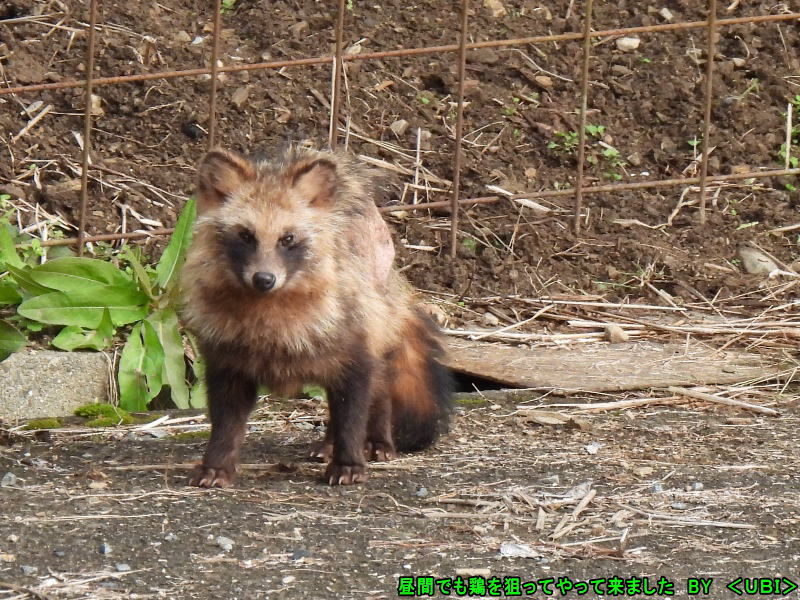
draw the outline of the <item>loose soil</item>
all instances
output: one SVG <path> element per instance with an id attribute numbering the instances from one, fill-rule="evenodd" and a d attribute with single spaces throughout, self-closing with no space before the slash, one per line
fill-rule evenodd
<path id="1" fill-rule="evenodd" d="M 14 472 L 17 483 L 2 490 L 5 519 L 0 522 L 0 594 L 12 583 L 52 598 L 393 598 L 400 576 L 429 575 L 438 578 L 477 576 L 520 577 L 524 581 L 564 576 L 576 581 L 615 576 L 671 579 L 677 597 L 686 598 L 686 577 L 714 577 L 713 598 L 734 598 L 723 586 L 738 577 L 787 577 L 797 582 L 800 556 L 800 506 L 798 502 L 797 406 L 781 405 L 781 419 L 755 417 L 727 408 L 706 409 L 690 404 L 646 407 L 611 415 L 572 414 L 574 420 L 562 427 L 540 426 L 521 407 L 535 408 L 543 403 L 520 396 L 486 402 L 475 396 L 457 412 L 454 430 L 430 450 L 375 467 L 366 485 L 334 489 L 321 482 L 322 465 L 303 461 L 324 413 L 316 403 L 272 405 L 254 420 L 243 461 L 273 467 L 243 473 L 234 489 L 205 491 L 188 487 L 185 469 L 149 469 L 145 466 L 197 461 L 206 441 L 124 432 L 105 434 L 56 431 L 39 441 L 31 434 L 0 450 L 0 473 Z M 525 545 L 529 558 L 501 557 L 501 544 Z M 590 488 L 597 494 L 573 520 L 576 504 Z M 219 546 L 219 535 L 233 542 L 228 552 Z M 36 573 L 23 574 L 21 567 L 36 567 Z M 128 565 L 132 571 L 118 572 L 118 564 Z"/>
<path id="2" fill-rule="evenodd" d="M 736 248 L 754 239 L 787 265 L 799 258 L 795 232 L 768 234 L 770 229 L 796 223 L 800 184 L 795 176 L 711 186 L 708 224 L 699 226 L 695 194 L 678 188 L 586 196 L 582 234 L 572 234 L 572 198 L 540 202 L 552 210 L 546 213 L 507 203 L 469 208 L 463 214 L 457 262 L 445 258 L 449 218 L 415 213 L 391 219 L 406 274 L 419 288 L 470 295 L 601 294 L 610 300 L 654 296 L 649 284 L 678 299 L 724 298 L 751 291 L 756 283 L 738 267 Z M 575 184 L 576 150 L 560 133 L 576 132 L 580 44 L 572 42 L 473 51 L 468 54 L 463 197 L 486 196 L 489 183 L 517 193 L 567 188 Z M 641 45 L 632 53 L 618 50 L 614 39 L 597 38 L 592 49 L 589 124 L 603 127 L 590 137 L 588 183 L 633 182 L 695 175 L 702 128 L 705 31 L 692 29 L 674 33 L 641 34 Z M 93 163 L 128 176 L 93 169 L 89 224 L 92 233 L 119 232 L 125 213 L 126 229 L 148 228 L 139 217 L 170 227 L 193 186 L 194 167 L 207 144 L 208 76 L 96 87 L 99 114 L 94 119 Z M 421 132 L 421 186 L 445 191 L 452 176 L 455 78 L 454 53 L 347 63 L 344 109 L 350 128 L 345 140 L 349 150 L 414 171 L 418 128 Z M 710 174 L 783 167 L 778 153 L 785 138 L 787 104 L 800 90 L 800 30 L 792 22 L 724 27 L 718 40 Z M 6 192 L 35 201 L 73 224 L 77 221 L 79 163 L 82 89 L 0 97 L 0 127 L 4 141 L 0 171 Z M 269 152 L 288 141 L 324 144 L 327 139 L 330 65 L 224 75 L 220 93 L 220 143 L 243 152 Z M 103 25 L 97 51 L 97 74 L 106 76 L 192 68 L 209 63 L 211 17 L 205 3 L 172 0 L 161 3 L 102 2 L 99 20 Z M 86 3 L 10 0 L 1 16 L 9 19 L 41 14 L 37 21 L 1 26 L 3 75 L 8 86 L 80 78 L 85 70 Z M 224 65 L 327 55 L 333 42 L 334 3 L 239 0 L 224 16 L 221 58 Z M 348 54 L 456 42 L 459 15 L 446 2 L 352 4 L 345 35 Z M 477 41 L 581 30 L 580 2 L 504 1 L 505 15 L 496 17 L 478 2 L 471 16 L 471 38 Z M 602 2 L 595 11 L 596 29 L 664 23 L 657 4 Z M 800 10 L 797 0 L 785 3 L 747 2 L 720 8 L 720 18 Z M 386 203 L 409 203 L 414 197 L 414 175 L 394 175 L 387 185 Z M 18 140 L 10 140 L 29 122 L 23 108 L 37 101 L 54 106 L 50 114 Z M 705 18 L 697 3 L 681 0 L 665 4 L 675 21 Z M 448 199 L 448 192 L 417 190 L 418 201 Z M 397 136 L 389 126 L 402 118 L 408 128 Z M 603 154 L 610 146 L 621 162 Z M 454 307 L 452 318 L 469 317 Z M 681 199 L 691 203 L 673 214 Z"/>
<path id="3" fill-rule="evenodd" d="M 0 522 L 0 593 L 1 597 L 180 598 L 395 598 L 399 575 L 491 574 L 532 580 L 563 575 L 578 580 L 615 575 L 672 578 L 677 597 L 685 597 L 685 577 L 715 577 L 714 597 L 724 597 L 724 583 L 739 576 L 799 578 L 800 508 L 798 501 L 797 406 L 776 395 L 779 420 L 689 403 L 591 415 L 563 428 L 536 426 L 515 408 L 529 399 L 498 400 L 459 411 L 453 430 L 432 449 L 376 468 L 365 486 L 338 489 L 320 483 L 321 466 L 301 461 L 323 417 L 317 404 L 278 406 L 255 419 L 244 461 L 275 464 L 273 470 L 244 472 L 235 489 L 211 492 L 187 488 L 183 469 L 119 470 L 138 465 L 193 462 L 199 458 L 205 440 L 118 433 L 13 434 L 0 452 L 0 475 L 10 471 L 18 479 L 2 489 L 3 518 Z M 720 305 L 735 299 L 740 317 L 798 297 L 792 281 L 744 274 L 736 249 L 753 241 L 787 267 L 800 258 L 797 231 L 770 232 L 799 222 L 798 177 L 761 179 L 709 186 L 708 223 L 700 226 L 695 191 L 680 188 L 586 195 L 580 236 L 572 233 L 572 199 L 537 199 L 549 211 L 508 203 L 467 207 L 462 214 L 457 260 L 446 257 L 450 216 L 399 210 L 389 217 L 404 274 L 440 304 L 451 325 L 479 319 L 494 300 L 511 294 L 665 302 Z M 469 52 L 463 197 L 487 196 L 489 184 L 514 192 L 565 189 L 575 184 L 576 154 L 568 134 L 578 129 L 580 44 L 571 42 Z M 589 123 L 593 125 L 586 172 L 590 185 L 695 176 L 702 123 L 706 36 L 702 28 L 673 33 L 643 34 L 637 51 L 620 52 L 614 39 L 597 38 L 592 49 Z M 207 145 L 209 78 L 198 77 L 96 87 L 89 232 L 110 233 L 172 225 L 193 186 L 195 165 Z M 456 84 L 454 54 L 347 63 L 344 102 L 349 130 L 340 139 L 352 152 L 388 163 L 384 204 L 447 200 L 452 171 Z M 725 27 L 717 47 L 710 174 L 782 168 L 778 154 L 786 129 L 786 106 L 800 91 L 800 29 L 792 22 Z M 39 221 L 34 204 L 74 226 L 78 221 L 82 90 L 74 89 L 0 96 L 0 194 L 9 194 L 24 227 Z M 227 148 L 268 154 L 288 141 L 323 145 L 327 139 L 330 65 L 225 75 L 219 92 L 219 139 Z M 168 0 L 154 3 L 102 1 L 96 72 L 103 76 L 195 68 L 209 63 L 211 15 L 207 2 Z M 83 77 L 88 3 L 75 0 L 11 0 L 0 7 L 0 19 L 40 18 L 0 25 L 0 72 L 6 86 Z M 226 65 L 331 54 L 335 3 L 239 0 L 224 16 L 221 61 Z M 344 38 L 349 53 L 456 43 L 459 17 L 448 2 L 370 3 L 354 1 Z M 503 17 L 477 2 L 470 18 L 473 41 L 581 31 L 580 2 L 505 0 Z M 701 3 L 677 0 L 656 4 L 615 0 L 596 4 L 596 29 L 663 23 L 659 10 L 667 6 L 675 21 L 704 19 Z M 797 0 L 724 4 L 719 18 L 800 10 Z M 503 542 L 527 545 L 531 558 L 500 557 Z M 519 303 L 506 310 L 508 323 L 530 317 L 536 310 Z M 597 496 L 571 518 L 588 481 Z M 19 132 L 48 103 L 53 109 L 25 134 Z M 162 240 L 140 242 L 155 257 Z M 402 118 L 409 127 L 397 135 L 389 127 Z M 227 552 L 214 540 L 229 537 L 234 546 Z"/>

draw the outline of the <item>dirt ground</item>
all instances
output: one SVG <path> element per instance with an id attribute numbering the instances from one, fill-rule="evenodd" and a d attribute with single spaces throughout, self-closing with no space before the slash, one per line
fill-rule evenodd
<path id="1" fill-rule="evenodd" d="M 743 274 L 735 251 L 743 242 L 756 241 L 787 265 L 798 259 L 796 232 L 768 233 L 771 229 L 796 223 L 800 184 L 795 178 L 774 178 L 712 186 L 710 219 L 704 228 L 697 223 L 696 195 L 677 188 L 587 196 L 583 234 L 572 234 L 572 200 L 541 201 L 549 212 L 504 203 L 465 210 L 457 263 L 442 255 L 449 228 L 448 215 L 408 214 L 391 218 L 406 275 L 420 288 L 474 296 L 597 293 L 609 299 L 653 297 L 652 285 L 681 301 L 730 297 L 753 291 L 754 279 Z M 565 189 L 575 182 L 576 151 L 565 134 L 577 131 L 579 44 L 571 42 L 469 52 L 463 196 L 486 196 L 489 183 L 514 192 Z M 701 134 L 705 31 L 691 29 L 675 33 L 642 34 L 639 49 L 623 53 L 612 39 L 598 38 L 592 51 L 589 123 L 598 127 L 590 137 L 588 183 L 633 182 L 695 175 Z M 172 225 L 185 197 L 193 191 L 194 167 L 206 144 L 208 79 L 187 78 L 98 87 L 93 135 L 95 152 L 89 220 L 94 233 L 139 229 Z M 347 146 L 353 152 L 390 163 L 386 203 L 447 199 L 452 167 L 455 79 L 453 54 L 347 63 L 344 110 L 348 118 Z M 783 167 L 778 154 L 786 135 L 786 106 L 800 90 L 800 30 L 790 22 L 726 26 L 719 35 L 710 174 Z M 80 146 L 73 132 L 81 132 L 82 90 L 76 89 L 0 97 L 0 184 L 7 193 L 34 201 L 75 225 Z M 270 152 L 288 141 L 324 144 L 327 139 L 330 66 L 225 75 L 220 94 L 220 141 L 242 152 Z M 97 74 L 110 75 L 193 68 L 209 62 L 211 17 L 205 3 L 171 0 L 158 3 L 103 2 L 99 19 L 104 25 L 97 52 Z M 54 81 L 83 76 L 86 8 L 79 0 L 10 0 L 1 18 L 42 17 L 0 27 L 4 51 L 0 64 L 7 85 Z M 222 61 L 224 65 L 322 55 L 331 51 L 334 3 L 239 0 L 223 19 Z M 456 42 L 458 14 L 446 3 L 423 0 L 413 3 L 351 4 L 345 36 L 348 54 Z M 504 0 L 505 15 L 497 16 L 478 2 L 471 17 L 471 36 L 475 41 L 580 30 L 580 2 Z M 703 19 L 698 3 L 676 0 L 661 5 L 614 0 L 596 6 L 596 29 L 667 23 L 660 10 L 667 7 L 673 21 Z M 796 1 L 735 3 L 720 8 L 720 19 L 800 10 Z M 23 109 L 38 101 L 54 107 L 39 125 L 12 141 L 31 118 Z M 389 127 L 401 119 L 409 126 L 398 135 Z M 421 167 L 415 167 L 418 131 Z M 470 318 L 454 307 L 452 318 Z"/>
<path id="2" fill-rule="evenodd" d="M 399 576 L 470 577 L 520 577 L 522 581 L 567 577 L 576 582 L 608 577 L 670 579 L 676 597 L 687 598 L 687 578 L 714 578 L 711 598 L 735 598 L 724 586 L 739 577 L 799 579 L 800 517 L 796 431 L 800 421 L 797 404 L 777 403 L 781 418 L 754 417 L 735 409 L 712 409 L 691 403 L 658 405 L 607 414 L 580 413 L 582 407 L 545 407 L 574 417 L 564 428 L 532 424 L 529 410 L 548 402 L 522 397 L 462 400 L 453 430 L 432 449 L 372 468 L 371 479 L 363 486 L 333 489 L 321 482 L 322 465 L 302 459 L 323 415 L 317 403 L 274 405 L 255 417 L 243 461 L 261 465 L 262 471 L 245 471 L 234 489 L 206 491 L 186 487 L 187 470 L 146 467 L 197 461 L 205 440 L 119 431 L 108 435 L 63 430 L 40 442 L 29 432 L 0 449 L 0 473 L 13 472 L 17 482 L 2 490 L 4 519 L 0 523 L 0 598 L 75 598 L 396 598 Z M 577 510 L 586 493 L 593 494 L 584 508 Z M 526 557 L 503 556 L 516 550 Z"/>
<path id="3" fill-rule="evenodd" d="M 558 578 L 669 577 L 676 597 L 687 597 L 687 577 L 714 577 L 711 598 L 735 597 L 723 587 L 738 577 L 800 579 L 800 458 L 795 437 L 800 420 L 796 396 L 773 381 L 757 397 L 782 413 L 776 418 L 676 399 L 608 413 L 551 405 L 625 399 L 626 395 L 560 398 L 519 396 L 463 399 L 451 432 L 430 450 L 375 467 L 367 485 L 338 489 L 321 483 L 322 466 L 302 460 L 323 418 L 318 403 L 275 405 L 256 414 L 243 461 L 261 466 L 244 472 L 235 489 L 206 491 L 186 487 L 187 473 L 180 465 L 199 459 L 205 440 L 173 427 L 155 435 L 127 427 L 103 434 L 74 429 L 46 434 L 0 432 L 0 598 L 392 598 L 401 576 Z M 445 257 L 450 216 L 399 211 L 389 216 L 404 274 L 439 305 L 450 328 L 485 324 L 489 312 L 505 325 L 527 319 L 544 307 L 525 298 L 648 303 L 700 309 L 710 318 L 749 318 L 782 305 L 795 329 L 796 280 L 745 274 L 737 250 L 753 241 L 786 268 L 800 260 L 798 229 L 772 231 L 799 223 L 800 182 L 796 176 L 711 185 L 708 225 L 699 226 L 695 191 L 678 188 L 586 196 L 581 236 L 572 234 L 572 199 L 537 200 L 546 210 L 505 203 L 465 208 L 457 261 Z M 557 43 L 469 52 L 463 190 L 465 197 L 486 196 L 488 184 L 519 193 L 574 186 L 576 155 L 568 133 L 577 129 L 579 44 Z M 591 64 L 589 182 L 599 184 L 694 176 L 701 132 L 706 35 L 700 28 L 675 33 L 643 34 L 637 51 L 620 52 L 614 39 L 596 39 Z M 207 77 L 98 87 L 89 218 L 91 233 L 103 233 L 171 226 L 193 186 L 195 165 L 207 146 Z M 455 79 L 454 54 L 347 63 L 345 93 L 348 150 L 388 165 L 385 204 L 447 199 L 452 172 Z M 725 27 L 719 39 L 710 174 L 780 168 L 788 104 L 800 91 L 800 28 L 785 22 Z M 64 220 L 63 235 L 72 236 L 77 222 L 82 90 L 74 89 L 0 97 L 0 194 L 10 194 L 23 227 L 42 221 L 34 205 Z M 227 75 L 220 89 L 220 141 L 229 148 L 266 153 L 288 141 L 322 144 L 327 140 L 330 66 Z M 96 72 L 109 75 L 193 68 L 209 62 L 211 14 L 207 2 L 167 0 L 150 3 L 102 1 Z M 87 4 L 78 0 L 10 0 L 0 5 L 0 19 L 23 19 L 0 27 L 0 75 L 9 86 L 83 77 Z M 335 3 L 239 0 L 223 18 L 222 62 L 230 64 L 330 54 Z M 348 15 L 348 53 L 455 43 L 458 18 L 450 3 L 431 1 L 369 3 L 354 1 Z M 580 30 L 580 1 L 503 0 L 503 17 L 477 1 L 471 18 L 474 41 Z M 611 0 L 596 4 L 596 29 L 664 23 L 663 7 L 678 21 L 705 18 L 699 2 L 672 0 L 656 3 Z M 565 332 L 569 318 L 602 318 L 600 310 L 575 304 L 514 330 Z M 719 18 L 800 10 L 798 1 L 721 3 Z M 796 355 L 797 340 L 774 319 L 761 339 L 784 359 Z M 575 417 L 565 426 L 537 426 L 529 411 L 540 404 Z M 752 335 L 732 329 L 721 338 L 703 338 L 711 347 L 756 344 Z M 652 330 L 682 343 L 683 314 Z M 18 135 L 48 103 L 54 107 L 36 126 Z M 409 125 L 398 134 L 389 127 L 402 119 Z M 142 244 L 157 255 L 160 240 Z"/>

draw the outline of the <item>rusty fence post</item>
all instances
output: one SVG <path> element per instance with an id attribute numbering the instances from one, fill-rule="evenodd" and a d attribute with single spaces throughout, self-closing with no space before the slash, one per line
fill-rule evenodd
<path id="1" fill-rule="evenodd" d="M 464 86 L 466 66 L 466 60 L 468 29 L 468 16 L 469 4 L 468 0 L 461 0 L 461 15 L 458 60 L 458 84 L 457 111 L 455 131 L 453 172 L 453 182 L 451 206 L 450 256 L 455 258 L 457 254 L 457 243 L 459 223 L 459 210 L 460 180 L 462 165 L 462 151 L 464 108 Z"/>
<path id="2" fill-rule="evenodd" d="M 97 9 L 98 0 L 90 0 L 90 8 L 85 87 L 84 98 L 84 122 L 81 176 L 81 192 L 79 214 L 78 243 L 78 256 L 83 256 L 86 233 L 86 215 L 88 200 L 88 189 L 92 120 L 92 103 L 95 57 Z"/>

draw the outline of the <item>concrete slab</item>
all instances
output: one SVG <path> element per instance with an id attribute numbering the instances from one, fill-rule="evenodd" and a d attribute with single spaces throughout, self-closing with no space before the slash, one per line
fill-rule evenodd
<path id="1" fill-rule="evenodd" d="M 454 370 L 493 381 L 508 387 L 545 389 L 561 393 L 581 391 L 606 392 L 678 386 L 729 384 L 772 375 L 786 369 L 786 365 L 760 355 L 739 351 L 719 351 L 697 344 L 662 344 L 644 341 L 615 344 L 602 344 L 561 348 L 525 348 L 446 337 L 445 344 L 447 352 L 445 364 Z"/>
<path id="2" fill-rule="evenodd" d="M 21 419 L 51 417 L 71 415 L 76 407 L 90 403 L 108 401 L 110 360 L 104 353 L 92 352 L 64 352 L 37 350 L 23 350 L 12 355 L 0 364 L 0 419 L 12 422 Z"/>

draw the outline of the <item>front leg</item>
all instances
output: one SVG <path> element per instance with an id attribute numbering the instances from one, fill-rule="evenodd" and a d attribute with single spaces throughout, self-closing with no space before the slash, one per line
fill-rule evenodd
<path id="1" fill-rule="evenodd" d="M 356 361 L 346 368 L 337 382 L 328 388 L 328 398 L 330 418 L 328 428 L 333 447 L 332 459 L 326 470 L 325 477 L 330 485 L 346 485 L 365 482 L 368 478 L 364 454 L 370 405 L 371 392 L 373 387 L 372 377 L 373 371 L 370 359 L 366 357 Z"/>
<path id="2" fill-rule="evenodd" d="M 211 426 L 211 437 L 206 449 L 202 464 L 197 468 L 190 484 L 201 487 L 226 487 L 234 481 L 240 451 L 246 432 L 247 420 L 257 398 L 257 386 L 255 381 L 239 373 L 209 365 L 206 371 L 206 378 Z"/>

